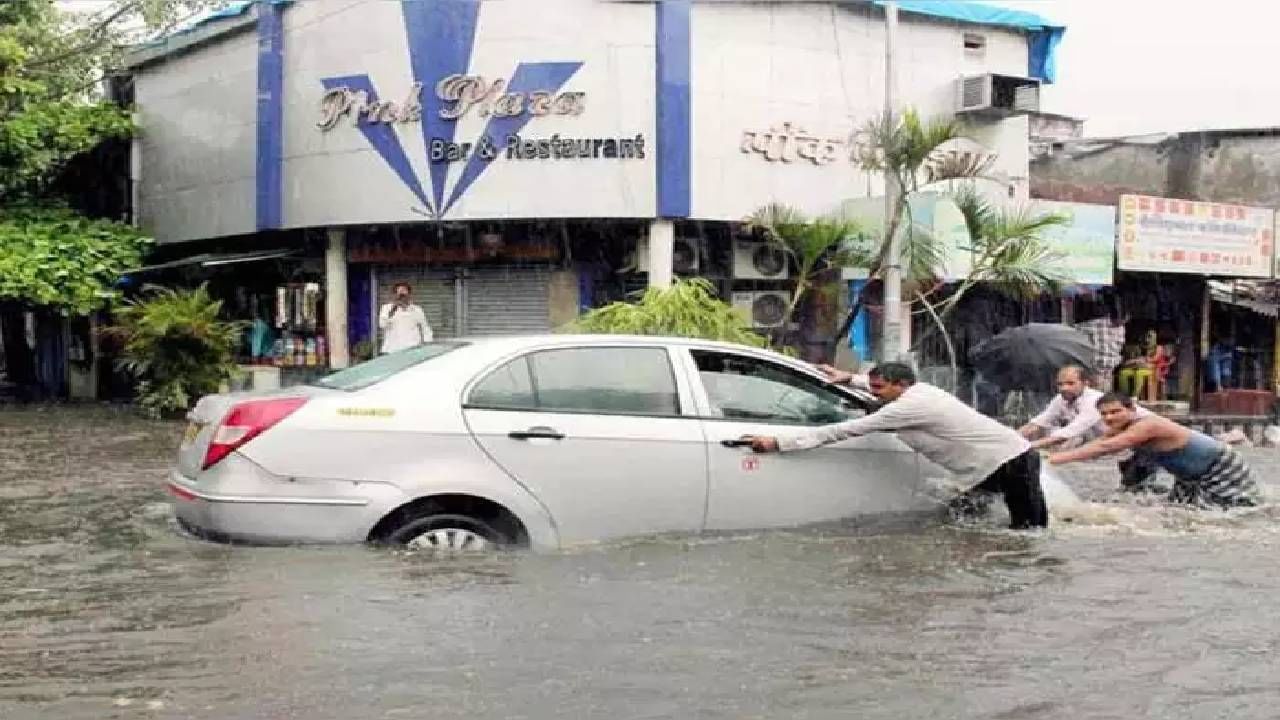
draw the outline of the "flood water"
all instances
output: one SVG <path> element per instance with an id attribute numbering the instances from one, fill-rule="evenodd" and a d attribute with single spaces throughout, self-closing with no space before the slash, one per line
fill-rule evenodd
<path id="1" fill-rule="evenodd" d="M 184 537 L 173 528 L 161 482 L 181 428 L 101 408 L 0 410 L 0 718 L 296 718 L 308 720 L 398 718 L 991 718 L 1073 718 L 1275 718 L 1279 712 L 1280 515 L 1265 509 L 1233 514 L 1183 512 L 1129 501 L 1083 505 L 1045 534 L 1016 534 L 983 527 L 859 524 L 836 530 L 750 533 L 721 538 L 663 538 L 577 549 L 563 553 L 446 561 L 367 547 L 246 548 L 222 546 Z M 1067 473 L 1066 480 L 1085 500 L 1110 501 L 1117 478 L 1113 465 L 1099 464 Z M 1270 483 L 1280 451 L 1248 453 Z"/>

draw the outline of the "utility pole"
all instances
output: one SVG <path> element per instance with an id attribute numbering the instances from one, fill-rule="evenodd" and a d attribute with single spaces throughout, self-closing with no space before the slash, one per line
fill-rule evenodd
<path id="1" fill-rule="evenodd" d="M 880 357 L 883 362 L 897 360 L 902 354 L 902 315 L 901 290 L 902 280 L 900 232 L 891 225 L 898 194 L 902 191 L 897 186 L 896 176 L 887 170 L 884 174 L 885 198 L 884 229 L 892 234 L 886 239 L 889 246 L 883 278 L 883 306 Z M 885 77 L 884 122 L 886 137 L 894 130 L 896 119 L 895 108 L 896 80 L 895 53 L 898 13 L 897 3 L 893 0 L 886 0 L 883 4 L 885 15 Z"/>

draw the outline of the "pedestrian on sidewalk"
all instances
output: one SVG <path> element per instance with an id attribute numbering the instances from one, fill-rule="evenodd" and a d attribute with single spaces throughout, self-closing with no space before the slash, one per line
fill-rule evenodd
<path id="1" fill-rule="evenodd" d="M 1043 411 L 1020 429 L 1019 434 L 1031 441 L 1034 449 L 1055 448 L 1061 450 L 1079 446 L 1104 436 L 1108 430 L 1096 405 L 1103 396 L 1102 392 L 1089 386 L 1090 375 L 1084 368 L 1076 365 L 1068 365 L 1060 369 L 1057 375 L 1058 393 Z M 1142 456 L 1137 454 L 1118 462 L 1121 479 L 1121 490 L 1134 491 L 1148 489 L 1155 478 L 1158 467 Z M 1139 418 L 1151 415 L 1145 408 L 1138 407 L 1134 409 Z"/>
<path id="2" fill-rule="evenodd" d="M 1176 480 L 1168 498 L 1171 502 L 1196 506 L 1225 508 L 1254 506 L 1260 502 L 1260 493 L 1252 470 L 1236 450 L 1213 438 L 1153 413 L 1140 417 L 1132 397 L 1110 392 L 1099 400 L 1097 406 L 1108 429 L 1106 436 L 1076 449 L 1050 454 L 1049 462 L 1056 465 L 1085 460 L 1128 449 L 1168 471 Z"/>
<path id="3" fill-rule="evenodd" d="M 381 352 L 385 354 L 431 342 L 433 338 L 433 332 L 422 308 L 411 301 L 412 289 L 408 283 L 400 282 L 393 287 L 394 301 L 382 306 L 379 313 L 379 328 L 385 333 Z"/>
<path id="4" fill-rule="evenodd" d="M 803 451 L 874 432 L 894 432 L 907 445 L 952 473 L 958 483 L 971 489 L 955 505 L 962 505 L 977 492 L 1001 493 L 1010 513 L 1012 529 L 1047 527 L 1049 514 L 1040 481 L 1040 456 L 1020 434 L 971 408 L 949 393 L 927 383 L 917 382 L 913 369 L 903 363 L 881 363 L 867 374 L 868 388 L 885 405 L 865 417 L 829 425 L 785 437 L 747 436 L 755 453 Z M 823 368 L 834 382 L 853 378 L 829 368 Z"/>

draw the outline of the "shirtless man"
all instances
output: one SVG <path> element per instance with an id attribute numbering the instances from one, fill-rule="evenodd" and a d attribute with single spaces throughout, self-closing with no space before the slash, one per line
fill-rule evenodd
<path id="1" fill-rule="evenodd" d="M 1172 502 L 1204 507 L 1229 508 L 1255 506 L 1261 501 L 1255 477 L 1242 456 L 1224 443 L 1155 414 L 1139 417 L 1133 398 L 1117 393 L 1108 393 L 1098 400 L 1097 407 L 1107 428 L 1106 436 L 1077 448 L 1051 454 L 1047 460 L 1056 465 L 1090 459 L 1128 449 L 1168 471 L 1176 480 L 1168 498 Z"/>
<path id="2" fill-rule="evenodd" d="M 1054 448 L 1060 450 L 1077 446 L 1105 435 L 1107 428 L 1096 406 L 1103 393 L 1089 386 L 1089 373 L 1078 365 L 1068 365 L 1060 369 L 1057 376 L 1057 386 L 1059 393 L 1042 412 L 1017 431 L 1032 442 L 1032 447 L 1038 449 Z M 1121 489 L 1128 491 L 1149 490 L 1156 475 L 1156 467 L 1139 454 L 1131 458 L 1120 460 L 1118 464 L 1121 475 Z M 1135 410 L 1139 418 L 1148 416 L 1150 412 L 1140 407 Z"/>

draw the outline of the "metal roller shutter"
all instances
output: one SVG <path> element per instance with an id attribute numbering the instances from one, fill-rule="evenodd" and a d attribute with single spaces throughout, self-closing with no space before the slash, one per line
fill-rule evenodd
<path id="1" fill-rule="evenodd" d="M 466 334 L 474 336 L 546 333 L 550 330 L 549 294 L 551 271 L 544 267 L 502 267 L 498 268 L 474 268 L 467 271 L 464 289 Z"/>
<path id="2" fill-rule="evenodd" d="M 413 290 L 413 302 L 422 307 L 436 339 L 459 336 L 459 330 L 455 273 L 451 270 L 428 269 L 420 266 L 394 265 L 376 267 L 377 297 L 377 308 L 392 301 L 394 285 L 400 282 L 408 282 Z"/>

